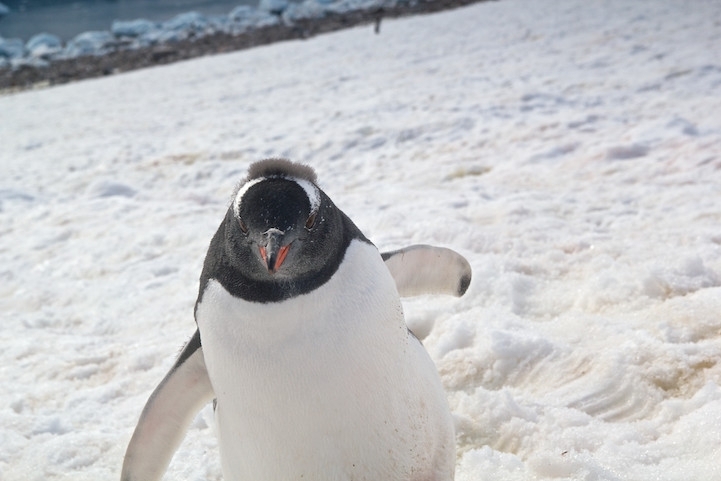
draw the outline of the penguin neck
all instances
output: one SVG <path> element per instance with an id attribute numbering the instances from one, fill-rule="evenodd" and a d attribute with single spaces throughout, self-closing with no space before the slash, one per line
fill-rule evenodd
<path id="1" fill-rule="evenodd" d="M 276 279 L 262 280 L 251 278 L 233 266 L 226 263 L 221 263 L 214 269 L 214 273 L 201 281 L 201 291 L 198 302 L 202 300 L 202 292 L 210 279 L 218 281 L 228 293 L 237 298 L 252 302 L 265 303 L 279 302 L 311 292 L 326 283 L 336 271 L 339 262 L 334 262 L 325 265 L 320 271 L 315 272 L 311 275 L 299 276 L 292 279 Z"/>
<path id="2" fill-rule="evenodd" d="M 318 288 L 327 282 L 335 273 L 338 269 L 352 240 L 357 240 L 373 245 L 350 220 L 344 213 L 340 212 L 341 220 L 340 226 L 344 231 L 339 249 L 333 257 L 326 259 L 320 270 L 293 278 L 259 279 L 249 276 L 231 262 L 230 257 L 224 248 L 225 236 L 223 223 L 215 233 L 206 256 L 200 280 L 200 287 L 195 309 L 201 301 L 209 280 L 213 279 L 219 282 L 227 292 L 233 296 L 250 302 L 267 303 L 278 302 L 306 294 Z"/>

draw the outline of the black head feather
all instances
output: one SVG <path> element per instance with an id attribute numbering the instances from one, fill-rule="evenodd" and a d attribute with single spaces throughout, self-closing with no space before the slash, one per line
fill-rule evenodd
<path id="1" fill-rule="evenodd" d="M 369 242 L 347 216 L 337 208 L 324 192 L 316 184 L 316 175 L 312 168 L 283 159 L 267 159 L 251 165 L 247 177 L 237 188 L 234 200 L 211 242 L 201 276 L 199 302 L 210 278 L 217 280 L 233 295 L 253 302 L 276 302 L 309 292 L 323 284 L 332 276 L 342 261 L 347 247 L 353 239 Z M 275 262 L 267 265 L 263 262 L 271 249 L 270 236 L 277 240 L 277 246 L 287 246 L 281 260 L 283 266 L 275 270 Z"/>
<path id="2" fill-rule="evenodd" d="M 315 171 L 309 166 L 305 164 L 292 162 L 286 159 L 280 158 L 269 158 L 253 163 L 249 168 L 246 180 L 251 180 L 256 178 L 277 176 L 284 177 L 294 177 L 307 180 L 313 183 L 317 183 L 317 177 Z"/>

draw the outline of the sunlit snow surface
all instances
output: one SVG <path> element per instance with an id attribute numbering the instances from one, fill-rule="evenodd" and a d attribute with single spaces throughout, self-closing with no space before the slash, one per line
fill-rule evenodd
<path id="1" fill-rule="evenodd" d="M 0 97 L 0 474 L 1 480 L 118 480 L 124 451 L 144 403 L 194 329 L 192 313 L 205 249 L 228 205 L 234 186 L 252 161 L 272 155 L 310 162 L 318 172 L 321 186 L 383 251 L 418 242 L 449 246 L 469 257 L 475 275 L 465 298 L 414 298 L 404 303 L 409 324 L 422 337 L 441 373 L 456 420 L 458 436 L 457 480 L 710 480 L 721 476 L 721 2 L 502 0 L 429 16 L 383 22 L 380 36 L 369 27 L 64 86 Z M 206 407 L 193 424 L 165 479 L 217 480 L 221 477 L 211 409 Z"/>

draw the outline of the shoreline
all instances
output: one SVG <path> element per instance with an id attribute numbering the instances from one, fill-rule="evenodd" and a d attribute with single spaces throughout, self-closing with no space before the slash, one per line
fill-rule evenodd
<path id="1" fill-rule="evenodd" d="M 208 55 L 231 52 L 288 40 L 305 39 L 321 34 L 362 25 L 375 24 L 376 33 L 382 33 L 382 19 L 393 18 L 444 11 L 490 0 L 422 0 L 411 5 L 363 9 L 339 13 L 328 12 L 323 17 L 295 20 L 292 25 L 281 24 L 255 28 L 236 35 L 221 32 L 130 50 L 117 49 L 102 55 L 90 55 L 67 59 L 54 60 L 45 66 L 22 65 L 14 68 L 9 66 L 0 68 L 0 94 L 4 94 L 69 83 L 74 81 L 111 75 L 158 65 L 163 65 Z"/>

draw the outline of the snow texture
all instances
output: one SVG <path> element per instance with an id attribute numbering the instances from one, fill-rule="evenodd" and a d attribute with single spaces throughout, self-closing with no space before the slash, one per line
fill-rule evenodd
<path id="1" fill-rule="evenodd" d="M 265 157 L 284 156 L 312 164 L 325 191 L 383 251 L 421 242 L 451 247 L 466 255 L 475 276 L 463 299 L 422 297 L 404 301 L 407 323 L 421 335 L 442 376 L 456 421 L 458 445 L 457 480 L 708 480 L 721 478 L 721 56 L 721 2 L 698 0 L 691 9 L 681 1 L 502 0 L 422 17 L 384 21 L 380 36 L 370 26 L 104 78 L 0 97 L 0 380 L 0 478 L 4 480 L 118 480 L 124 451 L 145 401 L 194 330 L 192 313 L 206 247 L 249 163 Z M 165 479 L 221 480 L 210 406 L 197 416 Z"/>

